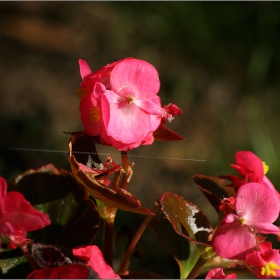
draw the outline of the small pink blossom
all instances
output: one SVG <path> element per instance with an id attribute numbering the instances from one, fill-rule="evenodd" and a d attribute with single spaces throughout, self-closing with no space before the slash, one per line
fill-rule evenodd
<path id="1" fill-rule="evenodd" d="M 232 183 L 231 186 L 237 188 L 246 183 L 250 182 L 254 182 L 263 184 L 267 185 L 270 189 L 275 189 L 273 185 L 265 175 L 268 171 L 268 167 L 260 158 L 250 151 L 238 151 L 235 156 L 236 164 L 229 164 L 244 178 L 240 178 L 235 175 L 224 175 L 219 177 L 227 179 L 233 182 Z"/>
<path id="2" fill-rule="evenodd" d="M 40 229 L 50 224 L 49 216 L 46 214 L 33 208 L 30 204 L 24 197 L 21 193 L 15 191 L 11 191 L 7 193 L 7 184 L 5 180 L 0 176 L 0 233 L 6 236 L 12 240 L 13 239 L 19 241 L 19 233 L 23 234 L 23 233 Z M 24 242 L 24 237 L 21 241 Z"/>
<path id="3" fill-rule="evenodd" d="M 280 256 L 279 251 L 280 250 L 272 249 L 272 243 L 270 242 L 266 242 L 259 244 L 259 251 L 254 251 L 246 255 L 246 262 L 250 265 L 256 267 L 254 271 L 254 274 L 259 278 L 269 279 L 274 278 L 279 278 L 280 276 Z"/>
<path id="4" fill-rule="evenodd" d="M 237 274 L 233 273 L 226 275 L 225 274 L 222 268 L 214 268 L 210 270 L 206 276 L 205 279 L 236 279 L 236 275 Z"/>
<path id="5" fill-rule="evenodd" d="M 72 250 L 73 253 L 76 257 L 81 259 L 87 261 L 88 266 L 92 268 L 98 275 L 101 279 L 121 279 L 114 271 L 105 261 L 103 257 L 102 253 L 98 247 L 94 245 L 90 246 L 81 246 L 77 247 Z"/>
<path id="6" fill-rule="evenodd" d="M 113 146 L 119 150 L 124 151 L 130 150 L 141 145 L 148 145 L 152 144 L 154 140 L 153 133 L 158 128 L 162 121 L 171 120 L 174 116 L 183 113 L 176 105 L 171 104 L 162 108 L 160 99 L 157 94 L 160 88 L 160 84 L 157 70 L 150 64 L 146 61 L 132 58 L 126 58 L 108 65 L 93 73 L 86 62 L 80 59 L 79 61 L 81 74 L 83 81 L 79 93 L 81 97 L 80 105 L 81 119 L 84 125 L 86 133 L 92 136 L 100 136 L 100 140 L 103 144 Z"/>
<path id="7" fill-rule="evenodd" d="M 279 234 L 279 228 L 272 224 L 278 217 L 279 211 L 279 204 L 278 198 L 272 190 L 265 185 L 257 183 L 248 183 L 241 186 L 237 191 L 235 207 L 236 211 L 236 214 L 229 214 L 223 219 L 215 232 L 211 243 L 215 251 L 221 256 L 228 259 L 245 259 L 247 253 L 252 252 L 256 244 L 256 240 L 255 233 L 268 234 Z"/>

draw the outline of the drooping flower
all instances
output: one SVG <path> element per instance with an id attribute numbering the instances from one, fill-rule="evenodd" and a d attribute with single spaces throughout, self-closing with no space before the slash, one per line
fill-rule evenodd
<path id="1" fill-rule="evenodd" d="M 254 251 L 246 255 L 246 262 L 250 265 L 254 266 L 255 267 L 254 274 L 259 278 L 269 279 L 274 278 L 279 278 L 280 276 L 280 257 L 279 250 L 273 249 L 272 248 L 272 243 L 270 242 L 266 242 L 259 244 L 259 249 L 258 251 Z"/>
<path id="2" fill-rule="evenodd" d="M 86 133 L 92 136 L 96 136 L 100 135 L 100 141 L 106 145 L 111 145 L 122 151 L 126 151 L 137 147 L 141 145 L 148 145 L 152 144 L 154 140 L 153 133 L 159 126 L 162 120 L 171 119 L 182 112 L 176 105 L 172 104 L 162 108 L 160 99 L 157 94 L 160 88 L 160 84 L 157 70 L 152 65 L 145 61 L 132 58 L 126 58 L 108 65 L 93 73 L 86 62 L 80 59 L 79 61 L 81 74 L 83 81 L 80 86 L 79 94 L 81 98 L 80 105 L 81 119 L 84 125 Z"/>
<path id="3" fill-rule="evenodd" d="M 107 263 L 106 263 L 100 250 L 96 245 L 91 245 L 93 246 L 80 246 L 73 249 L 72 252 L 76 257 L 81 259 L 87 261 L 87 265 L 94 271 L 98 274 L 99 278 L 104 279 L 121 279 Z"/>
<path id="4" fill-rule="evenodd" d="M 205 279 L 236 279 L 236 275 L 237 274 L 233 273 L 226 275 L 225 274 L 222 268 L 214 268 L 210 270 L 206 276 Z"/>
<path id="5" fill-rule="evenodd" d="M 31 204 L 27 201 L 21 193 L 15 191 L 11 191 L 7 193 L 7 184 L 5 180 L 0 176 L 0 233 L 8 237 L 12 242 L 15 241 L 15 244 L 20 241 L 24 244 L 25 240 L 25 232 L 37 230 L 42 228 L 50 224 L 49 216 L 46 214 L 33 208 Z M 18 235 L 23 234 L 21 239 Z"/>
<path id="6" fill-rule="evenodd" d="M 265 185 L 257 183 L 248 183 L 241 186 L 237 191 L 235 207 L 236 214 L 229 213 L 221 222 L 214 234 L 211 244 L 216 252 L 221 256 L 228 259 L 245 259 L 247 253 L 253 251 L 257 241 L 256 241 L 255 233 L 268 234 L 279 234 L 279 228 L 272 223 L 278 218 L 279 210 L 279 203 L 278 198 L 273 190 L 272 190 Z"/>

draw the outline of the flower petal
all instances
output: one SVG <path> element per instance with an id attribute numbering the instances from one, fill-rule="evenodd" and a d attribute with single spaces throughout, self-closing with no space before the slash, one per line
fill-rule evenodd
<path id="1" fill-rule="evenodd" d="M 153 115 L 158 115 L 162 116 L 165 112 L 165 110 L 150 100 L 134 100 L 133 103 L 143 110 L 145 112 L 148 114 Z"/>
<path id="2" fill-rule="evenodd" d="M 6 212 L 1 222 L 9 222 L 13 226 L 14 230 L 29 231 L 37 230 L 42 228 L 51 223 L 48 215 L 44 213 L 33 208 L 31 204 L 27 201 L 21 193 L 15 191 L 11 191 L 7 193 L 5 201 L 5 210 Z"/>
<path id="3" fill-rule="evenodd" d="M 90 265 L 92 269 L 96 272 L 101 279 L 120 279 L 120 278 L 114 271 L 105 261 L 103 257 L 102 253 L 98 247 L 94 245 L 92 247 L 91 245 L 90 256 Z"/>
<path id="4" fill-rule="evenodd" d="M 151 124 L 150 123 L 150 116 L 137 107 L 134 103 L 128 104 L 124 102 L 108 104 L 110 102 L 102 102 L 102 110 L 104 119 L 104 123 L 105 129 L 107 134 L 116 140 L 126 144 L 137 143 L 142 141 L 147 135 L 150 131 Z M 104 98 L 107 98 L 108 91 L 104 94 Z M 106 111 L 109 109 L 109 112 Z"/>
<path id="5" fill-rule="evenodd" d="M 216 252 L 221 256 L 228 259 L 245 259 L 246 255 L 253 250 L 256 244 L 256 240 L 254 235 L 250 229 L 247 225 L 241 226 L 238 220 L 236 220 L 230 223 L 226 223 L 223 219 L 214 234 L 211 244 Z"/>
<path id="6" fill-rule="evenodd" d="M 4 201 L 7 191 L 7 185 L 6 180 L 2 177 L 0 177 L 0 220 L 3 217 L 4 213 Z"/>
<path id="7" fill-rule="evenodd" d="M 82 79 L 83 79 L 87 76 L 91 74 L 92 72 L 88 64 L 85 60 L 79 59 L 79 60 L 80 72 Z"/>
<path id="8" fill-rule="evenodd" d="M 251 224 L 259 224 L 263 223 L 265 224 L 272 223 L 278 218 L 279 212 L 279 201 L 274 191 L 265 185 L 257 183 L 248 183 L 243 185 L 238 189 L 236 197 L 236 210 L 238 215 L 244 217 L 246 223 Z"/>
<path id="9" fill-rule="evenodd" d="M 142 60 L 129 58 L 116 65 L 112 71 L 110 81 L 113 92 L 114 91 L 121 96 L 125 97 L 129 91 L 126 89 L 123 93 L 121 89 L 127 88 L 131 89 L 133 91 L 133 95 L 135 99 L 150 99 L 159 92 L 160 84 L 157 70 L 153 66 L 147 62 Z"/>

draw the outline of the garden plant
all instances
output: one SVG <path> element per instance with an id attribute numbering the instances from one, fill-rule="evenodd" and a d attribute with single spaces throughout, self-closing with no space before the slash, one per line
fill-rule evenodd
<path id="1" fill-rule="evenodd" d="M 154 208 L 146 208 L 133 194 L 133 170 L 142 166 L 135 166 L 129 158 L 129 151 L 143 145 L 152 145 L 154 141 L 180 141 L 184 138 L 171 129 L 172 119 L 184 113 L 177 105 L 171 103 L 163 105 L 159 94 L 160 88 L 159 74 L 152 64 L 146 61 L 129 57 L 109 64 L 93 72 L 85 60 L 79 59 L 80 72 L 82 81 L 76 93 L 84 131 L 66 132 L 69 136 L 68 149 L 68 157 L 71 171 L 59 170 L 53 165 L 49 164 L 35 170 L 28 170 L 8 183 L 0 176 L 0 218 L 1 252 L 0 266 L 3 278 L 53 279 L 57 278 L 104 279 L 166 278 L 165 274 L 159 274 L 144 268 L 140 271 L 133 271 L 130 267 L 131 257 L 135 253 L 138 243 L 148 226 L 152 226 L 155 235 L 166 251 L 173 256 L 178 265 L 178 275 L 182 278 L 230 279 L 241 278 L 280 278 L 280 255 L 277 247 L 279 236 L 279 227 L 275 223 L 278 219 L 280 208 L 280 195 L 267 176 L 269 166 L 251 151 L 238 151 L 235 155 L 235 163 L 229 163 L 229 174 L 221 174 L 217 177 L 200 174 L 193 174 L 192 178 L 199 189 L 216 211 L 219 221 L 218 226 L 211 226 L 208 217 L 187 198 L 166 190 L 154 203 Z M 139 214 L 145 217 L 136 232 L 130 235 L 125 231 L 116 233 L 114 223 L 119 209 L 128 212 L 132 215 Z M 121 162 L 117 162 L 109 155 L 104 163 L 99 159 L 98 145 L 111 146 L 121 153 Z M 103 247 L 96 245 L 96 239 L 101 232 L 103 227 Z M 119 255 L 116 261 L 114 251 Z"/>

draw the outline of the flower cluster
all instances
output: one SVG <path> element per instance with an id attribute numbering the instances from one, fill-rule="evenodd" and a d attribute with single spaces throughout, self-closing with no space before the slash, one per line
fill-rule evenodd
<path id="1" fill-rule="evenodd" d="M 211 244 L 217 254 L 227 259 L 233 259 L 246 260 L 248 264 L 257 267 L 254 272 L 259 278 L 269 278 L 279 276 L 280 270 L 279 261 L 280 259 L 279 250 L 272 249 L 270 241 L 262 243 L 264 238 L 260 237 L 265 234 L 279 235 L 279 228 L 273 224 L 278 218 L 280 209 L 279 194 L 267 177 L 265 175 L 267 167 L 256 155 L 249 151 L 239 151 L 236 155 L 236 163 L 231 166 L 236 169 L 243 178 L 233 175 L 219 176 L 231 180 L 232 184 L 229 184 L 236 189 L 236 196 L 222 200 L 220 208 L 226 216 L 221 221 L 214 233 Z"/>
<path id="2" fill-rule="evenodd" d="M 92 136 L 99 136 L 102 143 L 106 145 L 110 145 L 121 151 L 127 151 L 142 145 L 149 145 L 153 143 L 154 139 L 153 132 L 155 132 L 159 126 L 167 120 L 171 121 L 174 115 L 178 115 L 183 112 L 175 105 L 171 104 L 161 108 L 161 101 L 157 94 L 160 88 L 159 76 L 157 70 L 150 64 L 146 61 L 132 58 L 126 58 L 110 64 L 93 73 L 85 60 L 80 59 L 79 62 L 81 76 L 83 80 L 77 93 L 81 97 L 80 106 L 81 117 L 86 133 Z"/>

